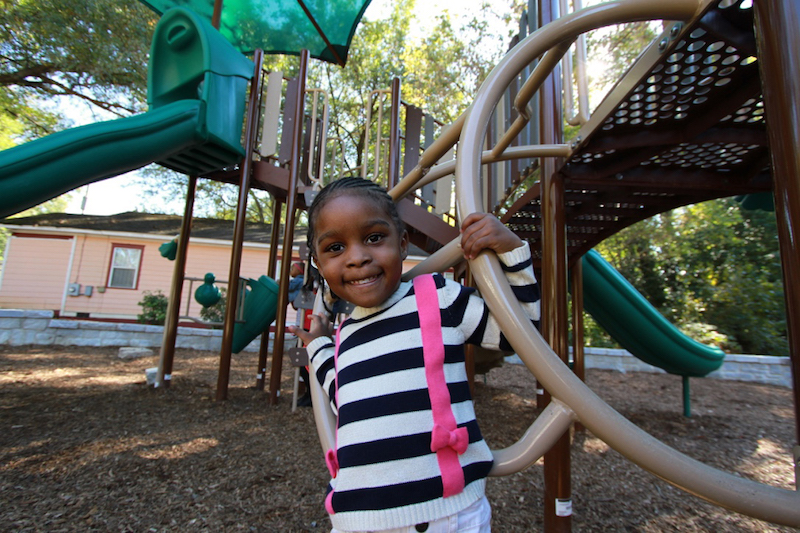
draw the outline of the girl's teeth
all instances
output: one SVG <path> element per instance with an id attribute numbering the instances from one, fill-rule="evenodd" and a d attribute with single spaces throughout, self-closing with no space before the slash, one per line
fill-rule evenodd
<path id="1" fill-rule="evenodd" d="M 375 278 L 376 280 L 375 276 L 372 277 L 360 280 L 350 282 L 351 284 L 358 285 L 364 284 L 373 281 Z"/>

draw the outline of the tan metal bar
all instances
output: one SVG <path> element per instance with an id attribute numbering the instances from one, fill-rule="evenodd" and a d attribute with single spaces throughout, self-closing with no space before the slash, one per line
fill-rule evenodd
<path id="1" fill-rule="evenodd" d="M 572 409 L 555 399 L 540 414 L 521 439 L 507 448 L 492 451 L 494 460 L 489 476 L 503 476 L 516 473 L 532 465 L 548 451 L 569 428 L 575 418 Z"/>
<path id="2" fill-rule="evenodd" d="M 265 158 L 273 157 L 277 155 L 278 130 L 280 115 L 280 106 L 282 93 L 283 73 L 279 71 L 273 71 L 268 74 L 266 95 L 263 107 L 261 134 L 258 151 L 261 156 Z"/>
<path id="3" fill-rule="evenodd" d="M 502 135 L 492 150 L 492 154 L 497 156 L 507 149 L 512 142 L 528 123 L 530 119 L 530 114 L 527 108 L 528 104 L 542 85 L 549 74 L 558 64 L 571 43 L 565 42 L 548 51 L 542 58 L 535 68 L 531 76 L 525 82 L 515 98 L 513 104 L 519 115 L 509 128 Z"/>
<path id="4" fill-rule="evenodd" d="M 215 0 L 214 3 L 211 22 L 213 27 L 219 31 L 221 20 L 221 16 L 223 5 L 223 0 Z"/>
<path id="5" fill-rule="evenodd" d="M 402 279 L 408 281 L 419 275 L 427 273 L 443 272 L 453 267 L 463 261 L 464 257 L 460 247 L 460 236 L 447 244 L 403 274 Z"/>
<path id="6" fill-rule="evenodd" d="M 315 184 L 316 188 L 322 188 L 322 178 L 325 165 L 328 122 L 329 102 L 329 97 L 327 91 L 320 89 L 307 89 L 306 92 L 310 97 L 312 104 L 312 109 L 310 119 L 310 162 L 307 169 L 307 177 L 310 183 Z M 320 129 L 320 141 L 317 143 L 317 119 L 319 114 L 318 110 L 320 98 L 322 101 L 321 109 L 322 123 Z"/>
<path id="7" fill-rule="evenodd" d="M 507 148 L 504 152 L 496 156 L 491 151 L 487 150 L 483 152 L 481 160 L 482 165 L 501 161 L 525 158 L 540 157 L 567 157 L 571 154 L 572 150 L 568 144 L 548 144 L 546 145 L 535 145 L 511 147 Z M 433 166 L 416 184 L 413 188 L 416 189 L 436 181 L 455 172 L 456 160 L 450 161 Z M 406 194 L 410 193 L 414 189 L 409 189 Z M 398 202 L 402 197 L 396 199 Z"/>
<path id="8" fill-rule="evenodd" d="M 582 125 L 588 120 L 589 114 L 588 87 L 586 68 L 587 60 L 586 41 L 585 34 L 581 34 L 575 42 L 577 60 L 576 65 L 576 76 L 573 75 L 573 57 L 571 48 L 566 51 L 562 64 L 565 108 L 565 121 L 571 125 Z M 560 8 L 562 15 L 569 12 L 569 0 L 560 0 Z M 573 78 L 576 79 L 578 102 L 578 110 L 575 110 L 575 91 L 573 87 Z M 575 12 L 583 8 L 581 0 L 572 0 Z"/>
<path id="9" fill-rule="evenodd" d="M 471 261 L 481 293 L 515 349 L 526 365 L 553 396 L 573 410 L 583 424 L 597 436 L 635 463 L 676 486 L 718 505 L 764 520 L 800 527 L 800 495 L 795 492 L 756 483 L 710 467 L 692 459 L 663 444 L 634 425 L 608 406 L 564 365 L 526 318 L 508 285 L 498 262 L 492 254 L 484 253 Z M 484 82 L 466 116 L 459 142 L 460 155 L 456 164 L 459 213 L 463 216 L 479 210 L 479 171 L 483 137 L 494 106 L 510 82 L 533 58 L 541 56 L 544 51 L 583 32 L 602 26 L 630 21 L 657 19 L 679 20 L 692 18 L 700 12 L 701 4 L 692 0 L 665 2 L 660 0 L 611 2 L 591 7 L 561 18 L 533 33 L 505 56 Z"/>
<path id="10" fill-rule="evenodd" d="M 459 137 L 465 116 L 464 113 L 456 119 L 452 125 L 429 146 L 423 153 L 417 165 L 395 186 L 389 190 L 389 194 L 396 202 L 405 196 L 412 190 L 416 188 L 417 183 L 433 165 L 447 153 L 449 149 L 455 145 Z"/>

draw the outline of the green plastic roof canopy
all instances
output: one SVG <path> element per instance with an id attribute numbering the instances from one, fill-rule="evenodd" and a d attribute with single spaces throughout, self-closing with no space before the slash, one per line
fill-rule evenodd
<path id="1" fill-rule="evenodd" d="M 224 0 L 221 11 L 220 33 L 240 51 L 247 54 L 258 48 L 269 54 L 299 54 L 301 50 L 307 49 L 312 57 L 344 66 L 354 32 L 371 0 Z M 188 8 L 210 21 L 214 10 L 214 0 L 140 0 L 146 5 L 160 14 L 175 6 Z"/>

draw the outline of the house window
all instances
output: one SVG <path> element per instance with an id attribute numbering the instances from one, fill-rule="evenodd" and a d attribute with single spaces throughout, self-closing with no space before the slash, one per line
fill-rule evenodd
<path id="1" fill-rule="evenodd" d="M 137 246 L 113 245 L 111 263 L 107 286 L 113 288 L 135 289 L 137 286 L 143 247 Z"/>

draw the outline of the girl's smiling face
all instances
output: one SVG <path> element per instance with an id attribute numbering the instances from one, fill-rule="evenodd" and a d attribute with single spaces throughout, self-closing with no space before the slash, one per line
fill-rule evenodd
<path id="1" fill-rule="evenodd" d="M 408 235 L 404 230 L 401 235 L 389 214 L 375 201 L 366 196 L 355 194 L 342 194 L 327 201 L 320 209 L 315 222 L 314 253 L 320 272 L 336 295 L 361 307 L 369 308 L 377 306 L 387 300 L 400 285 L 403 261 L 407 255 Z"/>

